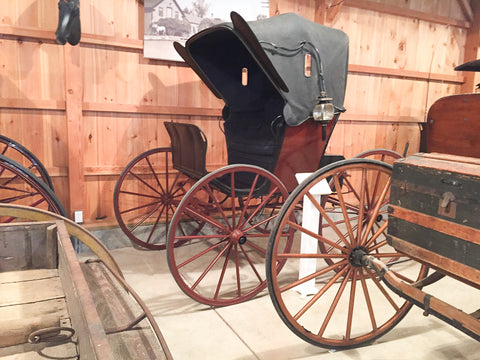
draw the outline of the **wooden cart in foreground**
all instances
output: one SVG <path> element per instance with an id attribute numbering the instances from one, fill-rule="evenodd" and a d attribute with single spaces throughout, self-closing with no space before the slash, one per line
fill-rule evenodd
<path id="1" fill-rule="evenodd" d="M 134 290 L 126 283 L 118 266 L 106 248 L 90 233 L 71 221 L 56 214 L 33 208 L 8 204 L 0 204 L 0 217 L 16 220 L 8 224 L 0 224 L 0 245 L 2 249 L 0 261 L 0 358 L 30 359 L 172 359 L 171 355 L 159 328 L 151 314 Z M 95 260 L 80 263 L 72 246 L 71 236 L 75 236 L 98 256 Z"/>

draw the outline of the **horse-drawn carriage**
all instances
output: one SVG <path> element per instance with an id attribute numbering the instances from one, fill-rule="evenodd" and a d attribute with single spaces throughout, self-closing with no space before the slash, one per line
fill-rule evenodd
<path id="1" fill-rule="evenodd" d="M 190 124 L 165 123 L 173 147 L 150 151 L 137 157 L 124 171 L 115 191 L 115 207 L 117 219 L 128 236 L 137 244 L 153 249 L 167 248 L 167 258 L 174 278 L 185 293 L 198 301 L 215 306 L 235 304 L 255 296 L 268 284 L 270 295 L 279 314 L 288 327 L 306 341 L 331 348 L 348 348 L 368 343 L 387 332 L 402 319 L 413 304 L 411 298 L 394 287 L 382 284 L 385 272 L 417 291 L 432 279 L 425 280 L 430 264 L 413 260 L 415 253 L 397 250 L 387 238 L 388 217 L 392 170 L 391 164 L 363 157 L 374 155 L 396 159 L 401 156 L 392 151 L 374 150 L 354 159 L 332 162 L 339 157 L 324 155 L 326 146 L 343 106 L 347 68 L 348 40 L 342 32 L 324 27 L 291 14 L 247 24 L 233 12 L 232 23 L 215 26 L 195 35 L 183 46 L 175 44 L 177 51 L 215 95 L 225 101 L 223 115 L 229 165 L 210 173 L 205 169 L 206 137 L 198 127 Z M 299 185 L 295 177 L 317 171 Z M 169 173 L 170 161 L 177 172 L 174 177 Z M 162 180 L 157 170 L 160 166 L 166 173 Z M 154 153 L 161 154 L 164 160 L 153 160 Z M 387 265 L 379 269 L 379 260 Z"/>
<path id="2" fill-rule="evenodd" d="M 114 208 L 119 225 L 133 242 L 149 249 L 165 249 L 172 274 L 182 290 L 197 301 L 214 306 L 231 305 L 252 298 L 267 286 L 274 305 L 285 324 L 301 338 L 316 345 L 332 348 L 349 348 L 369 343 L 394 327 L 415 303 L 424 307 L 428 312 L 450 320 L 454 325 L 478 339 L 480 332 L 477 316 L 462 313 L 422 292 L 420 288 L 442 277 L 438 274 L 426 276 L 431 266 L 461 279 L 470 274 L 473 278 L 463 279 L 478 289 L 478 241 L 474 230 L 462 228 L 463 234 L 469 234 L 472 253 L 464 265 L 460 256 L 447 261 L 423 244 L 405 245 L 405 233 L 391 227 L 388 220 L 402 215 L 400 196 L 413 186 L 392 179 L 392 167 L 387 162 L 364 158 L 373 155 L 397 159 L 401 156 L 392 151 L 374 150 L 352 159 L 335 161 L 342 157 L 325 155 L 326 146 L 343 107 L 347 72 L 348 40 L 343 32 L 319 25 L 290 13 L 263 20 L 247 23 L 238 14 L 232 13 L 232 23 L 214 26 L 195 35 L 183 46 L 175 44 L 177 51 L 214 94 L 226 102 L 222 113 L 229 165 L 209 173 L 206 169 L 207 139 L 200 128 L 190 123 L 165 122 L 172 147 L 149 150 L 135 158 L 123 171 L 115 189 Z M 439 216 L 451 217 L 452 198 L 441 193 Z M 428 227 L 429 221 L 415 212 L 403 218 L 424 220 L 423 227 Z M 462 269 L 461 274 L 452 270 L 456 261 Z M 394 193 L 395 204 L 389 204 Z M 432 224 L 439 224 L 429 215 Z"/>

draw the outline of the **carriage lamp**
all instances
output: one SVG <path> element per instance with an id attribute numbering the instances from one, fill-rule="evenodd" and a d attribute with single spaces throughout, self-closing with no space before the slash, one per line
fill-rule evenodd
<path id="1" fill-rule="evenodd" d="M 326 127 L 329 121 L 331 121 L 334 117 L 334 113 L 335 109 L 332 102 L 332 98 L 327 97 L 326 93 L 323 91 L 321 91 L 320 95 L 317 99 L 317 103 L 313 109 L 312 115 L 315 121 L 319 121 L 322 126 L 322 140 L 325 141 L 326 137 Z"/>

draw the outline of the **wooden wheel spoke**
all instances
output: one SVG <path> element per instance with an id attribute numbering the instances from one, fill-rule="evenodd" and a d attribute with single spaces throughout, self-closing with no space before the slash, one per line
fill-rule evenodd
<path id="1" fill-rule="evenodd" d="M 163 193 L 159 191 L 145 181 L 139 176 L 132 172 L 134 171 L 130 170 L 129 173 L 130 174 L 143 184 L 148 188 L 152 190 L 154 192 L 161 196 Z"/>
<path id="2" fill-rule="evenodd" d="M 149 198 L 155 199 L 159 199 L 159 196 L 146 194 L 144 193 L 135 192 L 131 191 L 120 190 L 119 193 L 122 194 L 135 196 Z"/>
<path id="3" fill-rule="evenodd" d="M 348 214 L 343 195 L 341 188 L 340 182 L 336 173 L 333 177 L 333 179 L 334 183 L 337 190 L 337 194 L 344 219 L 345 219 L 345 224 L 347 228 L 347 232 L 348 236 L 352 241 L 353 242 L 354 241 L 354 237 L 351 224 L 349 220 Z M 347 244 L 351 246 L 350 242 L 346 242 Z M 344 236 L 346 240 L 347 236 Z"/>
<path id="4" fill-rule="evenodd" d="M 171 192 L 171 190 L 169 184 L 169 168 L 170 170 L 169 161 L 169 151 L 166 151 L 165 154 L 165 188 L 170 194 Z M 179 175 L 179 172 L 178 172 L 175 178 L 174 183 L 175 183 Z"/>
<path id="5" fill-rule="evenodd" d="M 387 292 L 385 288 L 380 282 L 377 278 L 375 273 L 373 271 L 367 270 L 371 278 L 375 284 L 379 289 L 385 297 L 395 310 L 396 312 L 399 311 L 400 308 L 399 307 L 392 298 Z"/>
<path id="6" fill-rule="evenodd" d="M 317 301 L 321 296 L 325 294 L 340 277 L 347 271 L 348 267 L 344 267 L 344 268 L 337 272 L 334 277 L 331 278 L 307 303 L 293 316 L 294 319 L 298 321 L 300 317 L 304 315 Z"/>
<path id="7" fill-rule="evenodd" d="M 240 219 L 243 219 L 245 216 L 253 194 L 253 192 L 255 188 L 258 181 L 259 175 L 258 173 L 255 177 L 253 182 L 246 200 L 245 199 L 244 203 L 241 215 L 240 214 Z M 242 223 L 242 227 L 243 225 L 245 223 Z"/>
<path id="8" fill-rule="evenodd" d="M 291 227 L 300 231 L 316 239 L 319 241 L 325 242 L 327 244 L 337 249 L 343 253 L 347 250 L 342 246 L 324 237 L 323 236 L 311 231 L 292 221 L 287 221 L 287 225 L 291 226 Z"/>
<path id="9" fill-rule="evenodd" d="M 266 251 L 265 249 L 250 241 L 248 241 L 244 244 L 254 249 L 260 253 L 264 256 L 266 255 Z M 263 236 L 265 236 L 264 234 Z"/>
<path id="10" fill-rule="evenodd" d="M 278 192 L 278 187 L 273 187 L 273 188 L 267 196 L 263 197 L 262 201 L 261 202 L 252 212 L 249 216 L 242 224 L 242 226 L 247 223 L 249 223 L 252 221 L 253 217 L 257 215 L 262 209 L 264 209 L 269 200 Z"/>
<path id="11" fill-rule="evenodd" d="M 372 327 L 373 330 L 377 330 L 377 326 L 372 304 L 370 296 L 363 271 L 360 271 L 359 273 L 363 291 L 367 306 L 370 319 Z"/>
<path id="12" fill-rule="evenodd" d="M 348 260 L 343 260 L 343 261 L 333 264 L 329 266 L 304 277 L 293 282 L 280 288 L 280 292 L 284 292 L 304 283 L 310 280 L 327 273 L 330 271 L 334 270 L 348 264 Z"/>
<path id="13" fill-rule="evenodd" d="M 156 229 L 161 217 L 163 213 L 166 209 L 167 207 L 164 205 L 159 212 L 154 224 L 152 227 L 152 229 L 149 234 L 148 239 L 147 237 L 146 243 L 150 243 L 150 241 Z"/>
<path id="14" fill-rule="evenodd" d="M 0 185 L 0 188 L 10 190 L 15 190 L 20 191 L 19 189 L 8 187 L 8 185 L 17 180 L 18 180 L 22 181 L 20 176 L 19 175 L 14 173 L 14 176 L 10 177 L 8 177 L 4 180 L 6 181 Z M 1 171 L 0 175 L 2 175 L 5 168 L 2 168 L 2 173 Z"/>
<path id="15" fill-rule="evenodd" d="M 223 255 L 223 254 L 228 251 L 229 253 L 232 245 L 228 242 L 224 247 L 215 257 L 208 265 L 202 273 L 191 287 L 192 290 L 194 290 L 207 274 L 213 267 Z M 185 265 L 185 264 L 197 259 L 201 256 L 205 254 L 207 252 L 201 252 L 180 265 L 178 266 L 179 268 Z M 210 247 L 207 251 L 211 251 L 214 247 Z M 228 260 L 228 255 L 227 258 Z"/>
<path id="16" fill-rule="evenodd" d="M 214 203 L 215 207 L 219 212 L 224 220 L 229 230 L 232 231 L 234 225 L 229 221 L 224 209 L 221 205 L 210 186 L 206 184 L 202 187 L 204 191 L 205 190 L 209 197 Z M 234 199 L 236 198 L 232 198 L 232 202 L 235 203 Z M 232 216 L 232 222 L 234 223 L 233 217 L 235 216 Z"/>
<path id="17" fill-rule="evenodd" d="M 365 248 L 369 248 L 370 245 L 376 241 L 379 237 L 380 236 L 384 234 L 388 226 L 388 222 L 386 220 L 379 228 L 377 231 L 375 231 L 373 235 L 364 245 Z M 373 223 L 371 229 L 373 230 Z M 370 251 L 372 251 L 371 248 Z"/>
<path id="18" fill-rule="evenodd" d="M 127 224 L 128 229 L 132 232 L 140 226 L 149 218 L 159 209 L 161 205 L 159 204 L 157 204 L 157 205 L 154 209 L 147 213 L 143 215 L 135 217 L 134 219 L 138 219 L 140 220 L 132 224 Z"/>
<path id="19" fill-rule="evenodd" d="M 223 283 L 224 276 L 226 272 L 227 266 L 229 261 L 230 253 L 232 248 L 232 244 L 228 244 L 228 249 L 226 253 L 224 263 L 222 267 L 222 271 L 221 271 L 216 289 L 214 296 L 214 299 L 218 299 L 218 297 L 222 283 Z"/>
<path id="20" fill-rule="evenodd" d="M 209 224 L 215 228 L 220 229 L 225 235 L 230 229 L 229 230 L 230 226 L 227 222 L 226 226 L 225 226 L 212 217 L 207 215 L 205 215 L 200 211 L 202 210 L 197 211 L 196 209 L 192 209 L 191 207 L 185 207 L 184 211 L 190 216 L 194 219 L 198 219 L 203 221 L 204 222 Z"/>
<path id="21" fill-rule="evenodd" d="M 277 215 L 272 215 L 252 225 L 243 231 L 248 232 L 252 230 L 256 229 L 265 224 L 270 222 L 271 221 L 276 218 Z"/>
<path id="22" fill-rule="evenodd" d="M 326 328 L 330 322 L 332 316 L 344 291 L 345 289 L 351 274 L 352 270 L 350 267 L 347 273 L 342 281 L 340 286 L 330 307 L 321 326 L 317 335 L 322 336 Z"/>
<path id="23" fill-rule="evenodd" d="M 226 240 L 224 239 L 219 242 L 215 244 L 210 246 L 206 249 L 195 255 L 186 260 L 176 267 L 180 268 L 188 264 L 204 255 L 209 252 L 219 247 L 224 244 Z M 228 245 L 228 243 L 227 243 L 220 253 L 224 252 Z"/>
<path id="24" fill-rule="evenodd" d="M 343 182 L 347 189 L 347 192 L 351 192 L 355 197 L 359 202 L 360 196 L 353 185 L 351 183 L 349 179 L 349 176 L 342 172 L 343 173 L 339 173 L 338 176 L 343 176 Z"/>
<path id="25" fill-rule="evenodd" d="M 237 296 L 241 296 L 242 295 L 241 286 L 240 267 L 238 256 L 238 245 L 236 244 L 234 245 L 235 259 L 236 278 L 237 282 Z"/>
<path id="26" fill-rule="evenodd" d="M 243 246 L 244 245 L 240 245 L 240 248 L 244 256 L 255 274 L 260 282 L 262 282 L 264 281 L 259 273 L 250 257 L 245 250 Z M 263 251 L 263 254 L 265 254 L 265 251 Z"/>
<path id="27" fill-rule="evenodd" d="M 174 191 L 175 186 L 178 184 L 179 180 L 179 178 L 183 175 L 179 172 L 177 172 L 175 176 L 175 178 L 170 187 L 168 184 L 168 181 L 166 187 L 168 189 L 168 193 L 169 193 L 173 196 L 175 196 L 179 191 L 183 189 L 183 186 L 180 186 Z M 183 196 L 185 194 L 185 190 L 183 193 L 179 196 Z M 168 179 L 168 172 L 167 174 L 167 181 Z"/>
<path id="28" fill-rule="evenodd" d="M 356 205 L 350 202 L 346 201 L 345 202 L 345 207 L 349 210 L 356 214 L 358 214 L 359 210 L 358 205 Z M 330 203 L 333 205 L 339 206 L 340 205 L 340 201 L 335 197 L 331 195 L 327 195 L 326 198 L 326 202 Z"/>
<path id="29" fill-rule="evenodd" d="M 154 169 L 152 165 L 148 156 L 145 159 L 155 179 L 157 184 L 159 187 L 161 191 L 161 193 L 165 193 L 165 190 L 158 177 L 157 174 Z M 167 188 L 168 190 L 168 187 Z"/>
<path id="30" fill-rule="evenodd" d="M 0 199 L 0 202 L 5 203 L 12 203 L 16 201 L 22 200 L 33 196 L 39 195 L 39 193 L 28 193 L 23 195 L 13 196 L 8 198 L 4 198 Z"/>
<path id="31" fill-rule="evenodd" d="M 2 151 L 1 153 L 3 156 L 6 152 L 8 148 L 9 150 L 9 144 L 5 144 L 5 146 L 4 146 Z"/>
<path id="32" fill-rule="evenodd" d="M 46 199 L 42 196 L 39 200 L 35 201 L 28 206 L 32 207 L 36 207 L 42 203 L 46 201 Z"/>
<path id="33" fill-rule="evenodd" d="M 236 200 L 235 191 L 235 173 L 231 173 L 233 174 L 230 174 L 230 178 L 231 198 L 231 202 L 232 202 L 231 206 L 232 218 L 232 222 L 231 227 L 232 229 L 236 227 L 236 211 L 235 198 Z"/>
<path id="34" fill-rule="evenodd" d="M 345 243 L 347 247 L 351 247 L 350 243 L 335 223 L 327 213 L 324 208 L 320 205 L 312 195 L 311 195 L 308 191 L 307 196 L 312 203 L 315 207 L 320 213 L 323 219 L 325 219 L 330 226 L 341 240 Z"/>
<path id="35" fill-rule="evenodd" d="M 366 173 L 366 169 L 362 169 L 361 185 L 359 203 L 359 213 L 358 218 L 360 220 L 356 223 L 358 224 L 357 231 L 357 235 L 355 239 L 355 245 L 358 246 L 361 240 L 363 227 L 363 223 L 365 208 L 365 201 L 366 191 L 368 190 Z"/>
<path id="36" fill-rule="evenodd" d="M 368 235 L 371 230 L 372 227 L 376 220 L 376 218 L 379 213 L 380 209 L 390 187 L 391 181 L 391 177 L 389 177 L 385 185 L 373 210 L 366 228 L 365 227 L 365 232 L 359 245 L 366 244 L 364 245 L 368 247 L 367 240 Z M 381 228 L 387 229 L 386 228 L 388 222 L 386 220 L 385 222 Z M 373 238 L 368 242 L 369 243 L 371 243 Z"/>
<path id="37" fill-rule="evenodd" d="M 355 295 L 356 291 L 357 277 L 358 269 L 354 269 L 353 272 L 351 280 L 350 296 L 348 310 L 347 320 L 347 324 L 345 334 L 345 338 L 350 341 L 353 318 L 353 316 L 355 301 Z"/>

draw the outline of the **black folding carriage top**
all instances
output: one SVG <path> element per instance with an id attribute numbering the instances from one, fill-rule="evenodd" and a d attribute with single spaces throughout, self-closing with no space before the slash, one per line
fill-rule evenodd
<path id="1" fill-rule="evenodd" d="M 229 164 L 247 164 L 259 166 L 273 173 L 275 169 L 285 134 L 285 126 L 297 126 L 310 118 L 320 92 L 325 91 L 339 111 L 343 111 L 343 104 L 346 82 L 348 55 L 348 38 L 342 31 L 326 27 L 303 18 L 295 14 L 284 14 L 267 19 L 247 23 L 237 13 L 231 12 L 232 22 L 213 26 L 194 35 L 183 46 L 178 43 L 173 44 L 177 51 L 215 95 L 224 100 L 223 117 Z M 254 175 L 243 174 L 241 179 L 236 179 L 236 193 L 242 193 L 242 182 L 249 188 Z M 311 54 L 312 60 L 311 76 L 305 76 L 305 53 Z M 217 186 L 229 194 L 229 179 L 222 179 Z M 257 196 L 269 190 L 269 183 L 262 183 L 257 186 Z"/>

